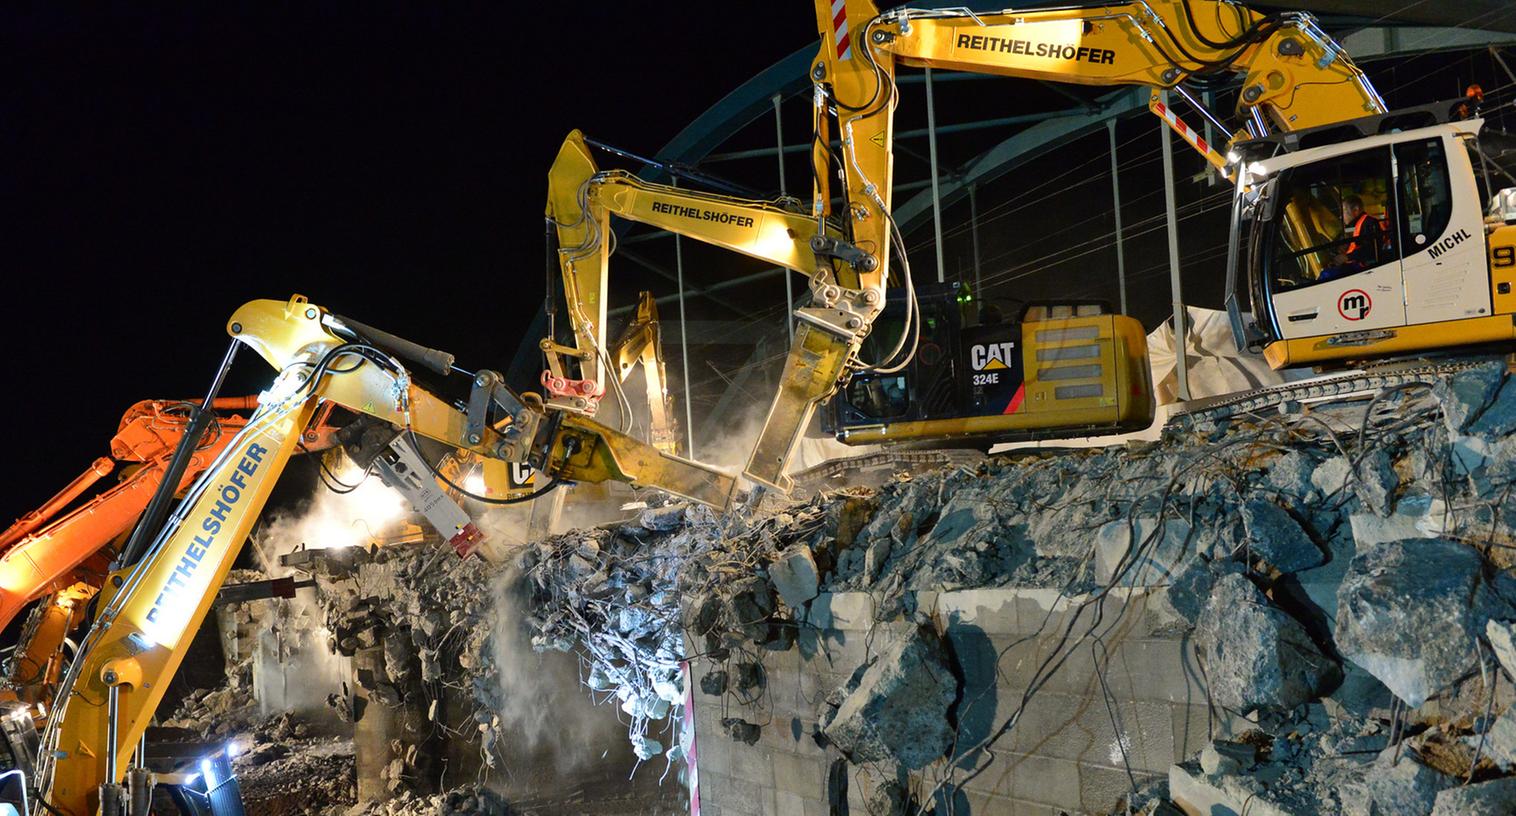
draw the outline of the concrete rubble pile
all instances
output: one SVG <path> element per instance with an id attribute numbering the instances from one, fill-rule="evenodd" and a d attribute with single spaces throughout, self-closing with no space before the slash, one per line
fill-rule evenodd
<path id="1" fill-rule="evenodd" d="M 406 710 L 416 722 L 405 721 L 400 739 L 391 739 L 390 761 L 385 773 L 391 795 L 407 793 L 411 781 L 429 771 L 419 763 L 431 760 L 437 746 L 428 742 L 444 732 L 452 739 L 476 742 L 484 765 L 494 767 L 502 730 L 498 714 L 501 693 L 489 644 L 495 628 L 496 569 L 480 559 L 457 560 L 448 547 L 440 545 L 380 548 L 348 566 L 340 558 L 320 561 L 314 570 L 319 590 L 316 595 L 335 652 L 353 660 L 355 688 L 328 697 L 327 703 L 342 720 L 361 720 L 363 705 Z M 453 711 L 445 702 L 462 707 L 462 712 Z M 463 692 L 445 696 L 447 687 Z"/>
<path id="2" fill-rule="evenodd" d="M 659 721 L 679 722 L 684 699 L 680 661 L 701 663 L 699 692 L 723 699 L 722 729 L 739 742 L 756 743 L 766 725 L 742 715 L 762 692 L 770 656 L 807 645 L 830 593 L 867 591 L 877 623 L 894 625 L 847 681 L 821 700 L 814 740 L 856 766 L 883 767 L 892 787 L 874 798 L 882 812 L 910 812 L 914 800 L 939 811 L 1038 702 L 1036 688 L 1067 661 L 997 667 L 1029 678 L 1026 699 L 1003 703 L 994 728 L 960 745 L 963 672 L 923 599 L 948 590 L 993 587 L 1052 589 L 1073 609 L 1059 621 L 1067 658 L 1117 622 L 1103 618 L 1108 600 L 1127 587 L 1158 593 L 1167 629 L 1192 645 L 1214 716 L 1210 745 L 1160 778 L 1141 779 L 1105 808 L 1294 814 L 1516 813 L 1516 710 L 1509 710 L 1516 667 L 1516 502 L 1516 389 L 1502 363 L 1490 361 L 1426 385 L 1396 386 L 1364 399 L 1221 418 L 1178 418 L 1157 442 L 1086 450 L 1022 452 L 865 489 L 839 491 L 762 513 L 721 518 L 681 503 L 646 510 L 635 522 L 559 536 L 536 544 L 523 556 L 536 647 L 579 651 L 590 689 L 619 699 L 641 755 L 681 758 L 682 745 L 654 742 Z"/>
<path id="3" fill-rule="evenodd" d="M 244 803 L 251 813 L 306 813 L 313 814 L 345 812 L 356 802 L 356 780 L 352 746 L 349 740 L 319 734 L 304 720 L 288 712 L 264 720 L 233 742 L 237 749 L 233 763 Z"/>

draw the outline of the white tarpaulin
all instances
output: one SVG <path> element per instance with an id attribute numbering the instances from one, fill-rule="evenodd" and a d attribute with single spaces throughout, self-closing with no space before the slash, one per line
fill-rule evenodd
<path id="1" fill-rule="evenodd" d="M 1189 328 L 1186 356 L 1190 400 L 1201 399 L 1283 383 L 1286 378 L 1269 367 L 1261 355 L 1237 351 L 1225 311 L 1186 307 Z M 1177 401 L 1176 355 L 1172 319 L 1148 335 L 1147 339 L 1156 397 L 1160 405 Z"/>

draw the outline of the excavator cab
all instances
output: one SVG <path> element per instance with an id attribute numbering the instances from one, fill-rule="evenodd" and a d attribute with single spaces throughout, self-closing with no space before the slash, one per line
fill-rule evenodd
<path id="1" fill-rule="evenodd" d="M 1024 305 L 1015 320 L 1005 320 L 994 306 L 977 307 L 962 284 L 921 285 L 916 289 L 922 324 L 916 355 L 904 369 L 893 373 L 861 372 L 848 380 L 823 416 L 823 429 L 845 444 L 948 443 L 984 448 L 1003 441 L 1068 438 L 1143 429 L 1152 423 L 1153 403 L 1145 337 L 1140 323 L 1097 302 Z M 863 349 L 864 359 L 879 360 L 895 346 L 906 323 L 905 291 L 894 291 Z"/>
<path id="2" fill-rule="evenodd" d="M 1452 120 L 1453 103 L 1359 119 L 1350 124 L 1263 140 L 1247 146 L 1248 153 L 1268 157 L 1242 163 L 1235 206 L 1232 292 L 1245 267 L 1253 301 L 1253 326 L 1243 326 L 1235 296 L 1228 296 L 1234 327 L 1244 329 L 1238 345 L 1261 348 L 1273 368 L 1334 363 L 1516 340 L 1516 296 L 1511 296 L 1514 262 L 1502 266 L 1494 250 L 1516 242 L 1516 230 L 1503 226 L 1487 231 L 1478 180 L 1481 170 L 1476 140 L 1482 120 Z"/>

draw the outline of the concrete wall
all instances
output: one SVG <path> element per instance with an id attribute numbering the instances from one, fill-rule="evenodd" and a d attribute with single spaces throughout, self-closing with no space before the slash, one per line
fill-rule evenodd
<path id="1" fill-rule="evenodd" d="M 1161 589 L 1131 589 L 1106 597 L 1100 639 L 1107 702 L 1091 640 L 1067 654 L 1067 661 L 1029 702 L 1016 728 L 997 743 L 990 766 L 958 792 L 958 814 L 1047 814 L 1110 811 L 1131 788 L 1126 763 L 1138 782 L 1166 776 L 1170 765 L 1202 748 L 1208 738 L 1208 709 L 1199 670 L 1188 642 L 1178 634 Z M 873 624 L 874 601 L 865 593 L 823 595 L 811 604 L 797 647 L 784 652 L 757 652 L 766 668 L 766 688 L 748 704 L 732 691 L 720 698 L 699 692 L 699 677 L 747 658 L 734 656 L 724 666 L 705 659 L 694 661 L 698 768 L 702 816 L 825 816 L 828 756 L 813 740 L 819 706 L 828 692 L 844 684 L 857 666 L 879 651 L 905 623 Z M 1056 590 L 992 589 L 916 594 L 917 609 L 929 614 L 946 638 L 963 673 L 963 692 L 955 708 L 961 746 L 973 745 L 998 728 L 1017 707 L 1035 666 L 1054 652 L 1073 607 L 1088 598 L 1058 599 Z M 849 765 L 849 797 L 854 815 L 868 812 L 863 803 L 878 782 L 869 770 Z M 758 743 L 750 747 L 727 737 L 720 725 L 723 717 L 738 717 L 763 726 Z M 1093 622 L 1093 607 L 1079 620 L 1076 635 Z M 931 766 L 924 774 L 932 779 L 944 769 Z"/>

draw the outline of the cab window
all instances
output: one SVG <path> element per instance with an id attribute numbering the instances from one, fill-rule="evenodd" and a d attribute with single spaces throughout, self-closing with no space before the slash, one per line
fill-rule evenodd
<path id="1" fill-rule="evenodd" d="M 859 375 L 850 380 L 845 389 L 846 400 L 853 408 L 872 419 L 879 420 L 895 419 L 904 416 L 910 408 L 910 396 L 907 378 L 902 374 L 888 375 Z"/>
<path id="2" fill-rule="evenodd" d="M 1400 221 L 1400 233 L 1405 236 L 1405 251 L 1407 255 L 1426 249 L 1440 238 L 1451 220 L 1452 200 L 1447 163 L 1441 138 L 1423 141 L 1395 145 L 1399 190 L 1399 200 L 1405 211 Z"/>
<path id="3" fill-rule="evenodd" d="M 1288 290 L 1346 277 L 1397 259 L 1389 213 L 1393 210 L 1389 147 L 1362 151 L 1294 168 L 1283 174 L 1277 188 L 1275 244 L 1271 260 L 1274 290 Z"/>

